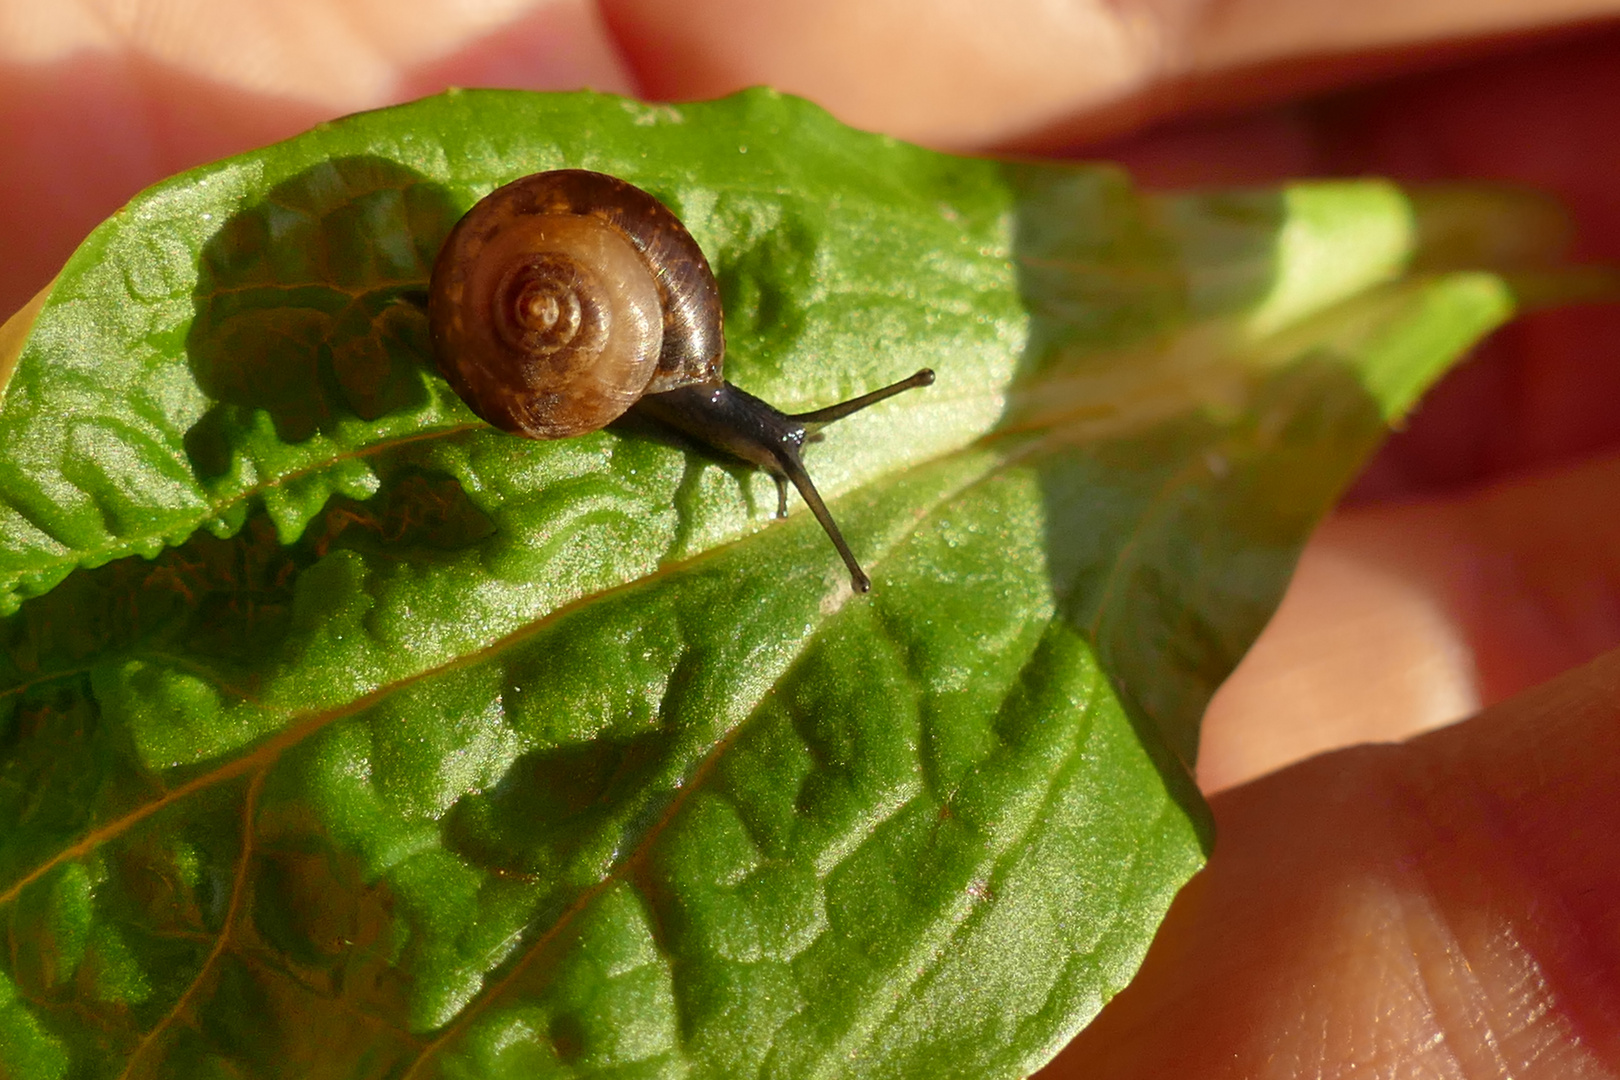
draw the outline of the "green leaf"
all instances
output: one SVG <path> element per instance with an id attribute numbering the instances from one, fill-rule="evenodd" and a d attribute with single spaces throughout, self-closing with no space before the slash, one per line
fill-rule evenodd
<path id="1" fill-rule="evenodd" d="M 958 159 L 842 128 L 805 102 L 757 90 L 702 106 L 646 106 L 603 96 L 462 92 L 348 119 L 152 187 L 89 237 L 35 311 L 0 335 L 22 343 L 0 414 L 0 729 L 0 895 L 11 948 L 0 964 L 0 1072 L 20 1076 L 1013 1076 L 1038 1067 L 1131 977 L 1172 895 L 1204 861 L 1210 828 L 1187 772 L 1202 707 L 1272 611 L 1304 536 L 1385 429 L 1458 354 L 1514 310 L 1509 278 L 1545 281 L 1547 215 L 1516 197 L 1477 191 L 1417 197 L 1377 180 L 1180 196 L 1141 195 L 1115 170 Z M 774 523 L 770 481 L 643 423 L 543 445 L 480 424 L 431 369 L 421 317 L 409 303 L 450 225 L 480 194 L 521 174 L 564 165 L 610 171 L 654 192 L 683 217 L 715 265 L 727 312 L 730 379 L 787 409 L 811 408 L 931 365 L 940 382 L 837 425 L 807 456 L 876 587 L 861 598 L 808 515 Z"/>

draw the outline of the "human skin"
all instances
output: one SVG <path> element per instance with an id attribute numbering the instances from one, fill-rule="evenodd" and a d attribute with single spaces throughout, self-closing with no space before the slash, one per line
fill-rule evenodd
<path id="1" fill-rule="evenodd" d="M 1199 768 L 1221 835 L 1209 868 L 1178 899 L 1140 977 L 1050 1068 L 1052 1077 L 1601 1076 L 1620 1072 L 1620 921 L 1610 900 L 1619 879 L 1620 617 L 1620 314 L 1596 308 L 1535 315 L 1500 334 L 1432 396 L 1312 541 L 1278 617 L 1209 711 Z M 1575 16 L 1620 13 L 1620 4 L 1525 0 L 1393 0 L 998 4 L 995 28 L 966 0 L 833 0 L 766 4 L 727 0 L 565 0 L 208 3 L 0 0 L 0 312 L 21 305 L 90 227 L 146 183 L 193 164 L 291 134 L 329 116 L 431 92 L 448 83 L 607 88 L 680 99 L 765 81 L 810 94 L 851 121 L 957 149 L 1012 149 L 1124 160 L 1145 184 L 1179 186 L 1270 181 L 1284 176 L 1374 173 L 1413 179 L 1484 177 L 1527 182 L 1559 194 L 1575 214 L 1582 256 L 1620 260 L 1620 31 L 1560 25 Z M 1540 27 L 1536 40 L 1479 37 Z"/>

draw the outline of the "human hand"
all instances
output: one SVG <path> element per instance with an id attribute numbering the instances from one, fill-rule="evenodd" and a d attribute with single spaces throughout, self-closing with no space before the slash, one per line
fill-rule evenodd
<path id="1" fill-rule="evenodd" d="M 1358 501 L 1321 529 L 1278 619 L 1211 710 L 1200 769 L 1223 832 L 1209 871 L 1179 899 L 1141 979 L 1053 1066 L 1052 1075 L 1261 1075 L 1458 1072 L 1574 1076 L 1620 1063 L 1612 1011 L 1617 937 L 1605 901 L 1620 868 L 1610 755 L 1620 706 L 1620 658 L 1613 655 L 1534 695 L 1517 692 L 1620 642 L 1614 585 L 1620 503 L 1620 367 L 1611 360 L 1620 316 L 1596 309 L 1537 316 L 1506 332 L 1442 388 L 1362 482 Z M 995 29 L 975 6 L 934 1 L 743 4 L 725 0 L 561 2 L 226 5 L 0 1 L 1 310 L 14 308 L 40 285 L 87 229 L 144 184 L 189 165 L 293 133 L 324 117 L 434 91 L 447 82 L 634 90 L 683 98 L 765 81 L 810 94 L 851 121 L 958 148 L 1036 148 L 1123 159 L 1149 185 L 1210 185 L 1326 173 L 1383 173 L 1411 179 L 1484 176 L 1528 182 L 1560 194 L 1577 215 L 1587 256 L 1620 259 L 1619 145 L 1607 112 L 1620 98 L 1620 36 L 1600 32 L 1303 104 L 1292 96 L 1431 61 L 1432 47 L 1400 47 L 1431 27 L 1451 58 L 1488 47 L 1457 44 L 1465 35 L 1570 14 L 1543 3 L 1346 5 L 1288 2 L 1224 5 L 1196 31 L 1155 33 L 1192 5 L 998 5 Z M 1246 782 L 1313 752 L 1419 732 L 1497 700 L 1492 712 L 1396 749 L 1348 751 Z M 1250 102 L 1250 111 L 1131 136 L 1132 124 L 1216 103 Z M 1155 9 L 1166 23 L 1120 14 Z"/>

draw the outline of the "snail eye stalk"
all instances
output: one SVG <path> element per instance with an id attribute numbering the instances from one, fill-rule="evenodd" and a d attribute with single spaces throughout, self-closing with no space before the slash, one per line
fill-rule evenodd
<path id="1" fill-rule="evenodd" d="M 902 380 L 847 401 L 812 411 L 790 415 L 789 419 L 803 424 L 810 436 L 816 434 L 821 428 L 877 403 L 911 389 L 931 386 L 935 381 L 935 373 L 930 369 L 925 368 Z"/>

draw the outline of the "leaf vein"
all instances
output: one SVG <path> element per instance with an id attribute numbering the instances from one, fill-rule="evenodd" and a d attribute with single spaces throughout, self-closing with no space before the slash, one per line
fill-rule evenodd
<path id="1" fill-rule="evenodd" d="M 93 830 L 0 892 L 0 906 L 11 902 L 27 887 L 58 865 L 89 852 L 170 805 L 197 792 L 245 775 L 260 765 L 268 767 L 284 753 L 331 724 L 363 712 L 391 695 L 425 680 L 483 662 L 523 642 L 585 606 L 668 577 L 762 535 L 757 531 L 704 550 L 682 561 L 662 564 L 646 575 L 582 596 L 548 611 L 481 648 L 382 685 L 344 704 L 300 718 L 298 713 L 289 714 L 287 725 L 245 756 L 217 767 Z M 948 495 L 949 499 L 992 473 L 993 469 Z"/>
<path id="2" fill-rule="evenodd" d="M 227 909 L 212 949 L 194 977 L 171 1009 L 141 1040 L 131 1054 L 119 1080 L 127 1080 L 131 1077 L 144 1056 L 157 1045 L 162 1034 L 189 1010 L 228 947 L 235 923 L 240 916 L 248 889 L 249 870 L 252 863 L 254 823 L 258 802 L 268 770 L 266 767 L 253 775 L 244 797 L 241 849 Z"/>

